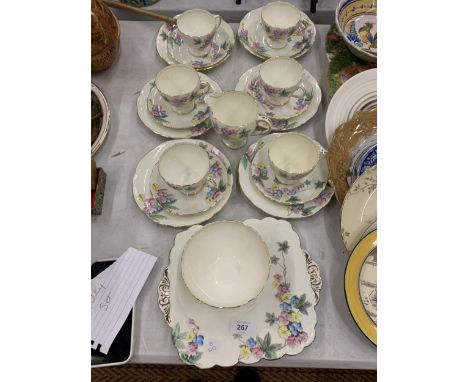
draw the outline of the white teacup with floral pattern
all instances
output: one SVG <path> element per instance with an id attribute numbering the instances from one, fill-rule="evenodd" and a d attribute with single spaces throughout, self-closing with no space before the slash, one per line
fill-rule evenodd
<path id="1" fill-rule="evenodd" d="M 185 114 L 191 112 L 195 106 L 195 99 L 201 95 L 205 94 L 210 90 L 210 84 L 200 81 L 198 72 L 188 65 L 179 64 L 175 64 L 166 67 L 157 74 L 155 81 L 155 86 L 165 101 L 167 101 L 175 112 L 179 114 Z"/>
<path id="2" fill-rule="evenodd" d="M 193 195 L 199 192 L 204 186 L 209 170 L 210 163 L 207 152 L 201 146 L 188 143 L 178 143 L 168 148 L 162 153 L 158 163 L 158 167 L 159 173 L 166 184 L 172 188 L 186 195 Z"/>
<path id="3" fill-rule="evenodd" d="M 293 5 L 289 3 L 280 1 L 276 1 L 268 4 L 262 8 L 261 15 L 261 22 L 267 37 L 267 44 L 274 49 L 280 49 L 285 47 L 287 43 L 287 39 L 298 30 L 301 18 L 300 11 Z"/>
<path id="4" fill-rule="evenodd" d="M 181 36 L 188 47 L 190 53 L 195 56 L 199 57 L 203 57 L 207 55 L 211 48 L 211 43 L 220 25 L 222 20 L 219 15 L 214 15 L 205 10 L 199 9 L 193 9 L 186 11 L 177 17 L 177 24 L 178 32 Z"/>
<path id="5" fill-rule="evenodd" d="M 237 149 L 243 147 L 247 142 L 249 135 L 262 135 L 270 132 L 272 126 L 270 121 L 267 117 L 259 115 L 258 105 L 253 97 L 247 93 L 236 91 L 229 91 L 227 92 L 212 94 L 205 97 L 205 102 L 210 106 L 210 115 L 214 129 L 221 137 L 224 144 L 231 149 Z"/>
<path id="6" fill-rule="evenodd" d="M 269 160 L 277 180 L 282 183 L 290 185 L 298 183 L 306 176 L 313 171 L 320 159 L 320 144 L 314 140 L 303 134 L 290 132 L 282 134 L 277 137 L 269 144 L 268 153 Z"/>
<path id="7" fill-rule="evenodd" d="M 282 106 L 289 102 L 290 97 L 300 98 L 304 96 L 305 90 L 303 83 L 304 70 L 301 64 L 292 58 L 284 57 L 275 57 L 267 60 L 260 66 L 259 73 L 259 81 L 265 93 L 267 102 L 276 106 Z"/>

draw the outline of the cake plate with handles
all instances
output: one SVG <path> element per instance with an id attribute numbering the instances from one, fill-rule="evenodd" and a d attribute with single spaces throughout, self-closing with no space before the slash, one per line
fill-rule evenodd
<path id="1" fill-rule="evenodd" d="M 318 266 L 306 251 L 302 250 L 299 238 L 287 221 L 267 218 L 262 220 L 252 219 L 247 220 L 243 223 L 253 228 L 260 234 L 267 245 L 270 253 L 271 266 L 269 278 L 263 290 L 257 298 L 245 305 L 236 308 L 218 309 L 205 304 L 193 297 L 183 282 L 179 265 L 184 245 L 202 226 L 193 226 L 177 235 L 170 256 L 169 263 L 158 286 L 158 304 L 171 331 L 172 340 L 178 351 L 180 359 L 185 363 L 202 368 L 209 368 L 216 365 L 231 366 L 237 363 L 253 364 L 262 359 L 274 360 L 286 355 L 296 355 L 312 343 L 315 337 L 316 316 L 315 307 L 319 300 L 319 294 L 322 284 Z"/>

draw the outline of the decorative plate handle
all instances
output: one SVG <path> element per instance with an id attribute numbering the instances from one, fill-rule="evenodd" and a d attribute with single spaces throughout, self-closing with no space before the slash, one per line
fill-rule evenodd
<path id="1" fill-rule="evenodd" d="M 158 303 L 159 307 L 163 314 L 165 320 L 169 326 L 171 322 L 170 313 L 170 281 L 168 275 L 168 267 L 164 271 L 163 276 L 158 286 Z"/>
<path id="2" fill-rule="evenodd" d="M 313 261 L 308 251 L 303 249 L 303 252 L 306 259 L 306 263 L 307 269 L 309 276 L 310 283 L 315 295 L 315 302 L 314 307 L 319 301 L 319 297 L 320 291 L 322 287 L 322 281 L 318 265 Z"/>

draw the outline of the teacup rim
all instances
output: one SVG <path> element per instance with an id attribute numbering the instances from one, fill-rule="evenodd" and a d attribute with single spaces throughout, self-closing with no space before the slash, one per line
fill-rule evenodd
<path id="1" fill-rule="evenodd" d="M 269 58 L 259 65 L 258 76 L 261 81 L 265 83 L 270 87 L 276 89 L 289 89 L 296 86 L 300 85 L 303 80 L 304 76 L 304 69 L 303 65 L 293 58 L 284 56 L 279 56 L 281 57 L 271 57 Z M 266 81 L 262 77 L 261 72 L 262 74 L 262 69 L 266 63 L 276 60 L 280 60 L 292 62 L 299 65 L 299 66 L 302 70 L 301 71 L 300 77 L 297 83 L 286 88 L 272 85 Z"/>
<path id="2" fill-rule="evenodd" d="M 204 304 L 208 306 L 220 309 L 232 309 L 240 307 L 245 305 L 251 302 L 257 298 L 262 292 L 267 284 L 270 276 L 271 270 L 271 264 L 270 251 L 268 246 L 266 242 L 258 231 L 254 228 L 246 224 L 242 221 L 233 219 L 234 220 L 225 219 L 223 220 L 215 221 L 201 226 L 201 228 L 194 233 L 185 243 L 180 257 L 180 273 L 184 284 L 190 293 L 192 297 Z M 186 249 L 195 236 L 205 229 L 209 226 L 220 224 L 221 223 L 234 223 L 238 225 L 241 225 L 252 231 L 258 238 L 263 245 L 266 251 L 265 252 L 267 257 L 268 267 L 268 271 L 262 287 L 256 295 L 247 301 L 239 305 L 235 306 L 219 306 L 213 305 L 201 300 L 193 294 L 188 286 L 184 276 L 183 267 L 183 262 Z"/>
<path id="3" fill-rule="evenodd" d="M 256 121 L 260 115 L 259 112 L 258 106 L 253 96 L 246 92 L 234 90 L 230 90 L 228 91 L 224 91 L 215 97 L 212 94 L 211 96 L 215 98 L 219 98 L 225 95 L 232 93 L 237 93 L 248 96 L 251 101 L 254 102 L 251 104 L 255 105 L 256 109 L 256 115 L 253 121 L 243 124 L 240 125 L 238 124 L 233 125 L 222 121 L 214 115 L 213 109 L 211 105 L 209 105 L 209 107 L 213 117 L 214 118 L 219 121 L 223 124 L 231 128 L 237 128 L 241 129 Z"/>
<path id="4" fill-rule="evenodd" d="M 273 140 L 269 143 L 268 150 L 268 158 L 271 163 L 280 170 L 283 171 L 288 174 L 288 176 L 296 177 L 297 176 L 301 176 L 305 174 L 310 173 L 315 167 L 320 160 L 320 154 L 321 146 L 319 142 L 312 138 L 302 133 L 296 132 L 288 132 L 279 135 Z M 319 153 L 317 162 L 309 169 L 305 171 L 297 173 L 293 172 L 290 172 L 283 169 L 275 163 L 276 162 L 271 159 L 270 153 L 271 145 L 276 139 L 289 135 L 289 136 L 294 135 L 304 137 L 310 142 L 317 148 L 317 152 Z"/>
<path id="5" fill-rule="evenodd" d="M 260 17 L 262 21 L 263 22 L 268 25 L 274 28 L 282 30 L 288 30 L 297 26 L 301 19 L 301 11 L 294 5 L 288 2 L 282 1 L 274 1 L 264 5 L 261 10 Z M 295 10 L 297 14 L 297 21 L 293 25 L 285 27 L 281 27 L 275 26 L 267 22 L 264 17 L 264 11 L 266 8 L 279 4 L 280 4 L 288 6 L 290 8 Z"/>
<path id="6" fill-rule="evenodd" d="M 159 71 L 156 75 L 155 79 L 154 80 L 154 84 L 160 94 L 170 97 L 182 97 L 191 94 L 194 90 L 185 93 L 174 95 L 167 94 L 166 92 L 162 91 L 158 85 L 158 78 L 162 72 L 163 72 L 167 71 L 176 67 L 183 67 L 189 69 L 195 73 L 193 74 L 196 74 L 198 80 L 198 84 L 199 86 L 201 82 L 200 77 L 198 73 L 192 66 L 186 64 L 182 64 L 176 63 L 178 64 L 173 64 L 166 66 Z"/>
<path id="7" fill-rule="evenodd" d="M 214 20 L 216 15 L 207 10 L 199 8 L 192 8 L 194 9 L 189 9 L 183 12 L 175 17 L 176 21 L 177 27 L 178 32 L 188 37 L 197 37 L 201 38 L 209 36 L 216 28 L 216 21 L 215 21 L 212 29 L 209 33 L 201 35 L 190 35 L 186 33 L 183 32 L 177 22 L 178 19 L 184 15 L 191 13 L 200 11 L 211 16 L 212 16 Z"/>
<path id="8" fill-rule="evenodd" d="M 161 177 L 165 183 L 172 187 L 174 186 L 181 187 L 190 187 L 195 186 L 201 182 L 202 180 L 206 178 L 209 172 L 210 164 L 208 152 L 200 146 L 190 142 L 178 142 L 173 145 L 169 147 L 161 153 L 157 163 L 157 169 Z M 207 160 L 207 167 L 206 171 L 203 176 L 193 183 L 187 184 L 179 184 L 172 182 L 168 182 L 165 176 L 161 173 L 160 166 L 161 161 L 164 156 L 169 151 L 175 147 L 183 145 L 195 147 L 201 149 L 205 153 Z"/>

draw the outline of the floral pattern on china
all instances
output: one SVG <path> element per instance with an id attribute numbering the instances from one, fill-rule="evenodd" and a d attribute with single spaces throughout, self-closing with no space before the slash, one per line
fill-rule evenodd
<path id="1" fill-rule="evenodd" d="M 160 31 L 160 35 L 162 39 L 167 45 L 169 51 L 176 62 L 188 64 L 197 69 L 201 69 L 210 67 L 220 62 L 232 53 L 232 46 L 227 36 L 222 42 L 216 41 L 216 36 L 211 42 L 211 49 L 208 55 L 204 57 L 196 57 L 191 55 L 186 47 L 182 38 L 178 33 L 177 25 L 168 25 L 164 23 Z M 200 45 L 209 44 L 211 40 L 202 41 L 200 38 Z M 222 31 L 217 32 L 222 34 Z"/>
<path id="2" fill-rule="evenodd" d="M 260 110 L 260 113 L 263 113 L 270 118 L 274 127 L 278 127 L 278 121 L 290 119 L 304 112 L 310 105 L 313 98 L 313 94 L 312 90 L 305 90 L 303 96 L 297 98 L 295 97 L 291 97 L 288 103 L 282 106 L 276 106 L 269 103 L 265 95 L 265 86 L 262 86 L 258 77 L 254 77 L 250 81 L 247 86 L 248 91 L 256 100 Z M 271 90 L 275 90 L 272 87 Z"/>
<path id="3" fill-rule="evenodd" d="M 261 15 L 262 7 L 251 11 L 241 20 L 238 31 L 239 40 L 246 49 L 257 57 L 264 59 L 272 57 L 284 56 L 297 58 L 308 52 L 315 40 L 316 30 L 314 24 L 305 13 L 301 12 L 301 19 L 295 31 L 287 37 L 287 44 L 284 48 L 274 49 L 269 46 L 266 41 L 267 37 L 265 29 L 261 22 Z"/>
<path id="4" fill-rule="evenodd" d="M 271 134 L 260 139 L 255 143 L 251 145 L 247 151 L 242 157 L 239 166 L 239 177 L 242 190 L 253 203 L 255 205 L 264 211 L 274 216 L 282 218 L 302 218 L 311 216 L 328 204 L 334 194 L 333 188 L 328 186 L 316 197 L 312 200 L 306 203 L 294 204 L 281 204 L 272 201 L 267 198 L 254 186 L 250 180 L 250 175 L 252 163 L 256 155 L 265 145 L 267 141 L 273 139 L 276 134 Z M 247 185 L 256 190 L 246 190 Z M 252 195 L 255 195 L 255 199 L 252 201 Z M 245 177 L 245 182 L 243 181 Z"/>
<path id="5" fill-rule="evenodd" d="M 300 248 L 299 238 L 287 221 L 268 218 L 262 220 L 250 219 L 244 222 L 260 233 L 268 245 L 270 253 L 271 269 L 269 280 L 253 305 L 230 309 L 213 309 L 195 299 L 183 285 L 178 266 L 184 245 L 202 226 L 194 226 L 176 236 L 174 246 L 170 254 L 170 262 L 158 287 L 158 303 L 167 323 L 171 328 L 173 342 L 183 362 L 203 368 L 211 367 L 215 365 L 230 366 L 238 362 L 252 364 L 261 359 L 277 359 L 285 354 L 294 355 L 299 353 L 315 339 L 316 312 L 314 308 L 318 301 L 322 282 L 317 264 L 312 260 L 309 254 Z M 248 335 L 235 333 L 226 329 L 233 316 L 239 314 L 248 320 L 256 321 L 256 331 Z"/>

